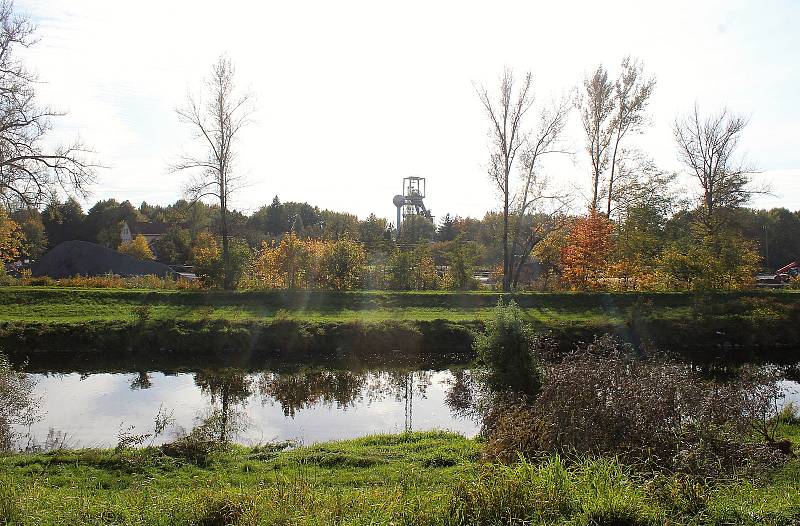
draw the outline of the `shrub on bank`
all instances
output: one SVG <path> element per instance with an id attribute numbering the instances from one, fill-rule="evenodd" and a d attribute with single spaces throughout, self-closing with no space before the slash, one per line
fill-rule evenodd
<path id="1" fill-rule="evenodd" d="M 510 393 L 514 395 L 533 396 L 538 392 L 541 384 L 539 365 L 539 358 L 536 353 L 537 347 L 537 340 L 533 330 L 523 321 L 523 312 L 513 300 L 505 305 L 501 299 L 493 310 L 485 331 L 476 337 L 474 347 L 482 373 L 483 381 L 491 391 L 501 393 Z"/>
<path id="2" fill-rule="evenodd" d="M 753 373 L 725 383 L 715 383 L 703 378 L 690 366 L 660 360 L 632 359 L 629 350 L 619 345 L 611 337 L 604 337 L 545 368 L 543 385 L 535 401 L 500 402 L 491 407 L 484 421 L 487 458 L 510 463 L 520 456 L 535 458 L 554 453 L 573 455 L 616 455 L 628 461 L 681 470 L 703 476 L 716 476 L 741 469 L 751 462 L 763 467 L 779 464 L 784 455 L 775 441 L 774 426 L 770 427 L 780 393 L 772 377 Z"/>

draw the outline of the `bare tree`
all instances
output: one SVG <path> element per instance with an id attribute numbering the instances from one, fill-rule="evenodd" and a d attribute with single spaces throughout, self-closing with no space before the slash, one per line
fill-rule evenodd
<path id="1" fill-rule="evenodd" d="M 614 88 L 605 69 L 601 64 L 591 76 L 584 79 L 583 87 L 577 100 L 577 104 L 580 110 L 581 120 L 586 137 L 586 149 L 591 161 L 592 195 L 589 205 L 589 210 L 595 212 L 600 208 L 601 190 L 600 185 L 603 173 L 608 163 L 608 150 L 612 135 L 611 123 L 614 113 Z"/>
<path id="2" fill-rule="evenodd" d="M 615 115 L 611 123 L 612 143 L 610 169 L 607 196 L 607 215 L 611 217 L 617 163 L 622 141 L 626 134 L 639 132 L 645 121 L 645 110 L 649 99 L 655 87 L 655 78 L 644 76 L 642 63 L 630 57 L 625 57 L 622 61 L 620 74 L 614 86 L 614 93 Z"/>
<path id="3" fill-rule="evenodd" d="M 5 206 L 37 206 L 58 190 L 85 197 L 89 185 L 94 181 L 97 165 L 86 159 L 90 153 L 79 141 L 67 146 L 47 146 L 46 139 L 52 127 L 51 119 L 65 114 L 39 104 L 36 97 L 35 85 L 38 81 L 37 76 L 26 69 L 18 54 L 19 50 L 28 48 L 37 42 L 34 38 L 35 27 L 27 17 L 15 13 L 13 3 L 3 0 L 0 4 L 0 199 Z"/>
<path id="4" fill-rule="evenodd" d="M 591 76 L 585 79 L 578 102 L 581 113 L 581 119 L 586 138 L 586 148 L 591 160 L 592 198 L 589 208 L 593 211 L 599 211 L 601 198 L 605 195 L 606 201 L 606 214 L 610 216 L 617 177 L 618 163 L 623 141 L 626 135 L 639 132 L 646 120 L 645 109 L 655 86 L 655 78 L 645 77 L 642 62 L 630 57 L 625 57 L 621 63 L 621 70 L 616 80 L 612 83 L 605 68 L 601 64 Z M 603 190 L 600 183 L 606 180 L 606 185 Z M 609 169 L 608 178 L 604 176 Z"/>
<path id="5" fill-rule="evenodd" d="M 541 171 L 541 161 L 547 155 L 553 153 L 570 153 L 561 146 L 561 137 L 569 114 L 571 101 L 569 97 L 562 97 L 550 106 L 542 109 L 539 116 L 538 126 L 528 134 L 521 158 L 520 174 L 521 178 L 521 189 L 512 201 L 513 205 L 514 224 L 511 253 L 511 287 L 516 289 L 522 269 L 527 262 L 533 249 L 551 232 L 561 227 L 564 220 L 563 212 L 567 203 L 566 196 L 554 191 L 551 187 L 549 178 Z M 544 207 L 545 203 L 549 203 L 550 207 Z"/>
<path id="6" fill-rule="evenodd" d="M 205 83 L 208 100 L 203 102 L 189 95 L 185 106 L 177 110 L 178 116 L 193 129 L 194 139 L 202 144 L 205 153 L 195 156 L 185 156 L 173 168 L 174 172 L 186 170 L 193 172 L 193 177 L 186 191 L 194 202 L 208 196 L 218 200 L 220 207 L 220 228 L 222 240 L 223 282 L 226 290 L 233 287 L 229 246 L 228 211 L 229 198 L 241 183 L 241 177 L 234 174 L 236 154 L 235 146 L 240 132 L 250 121 L 253 110 L 250 93 L 238 94 L 234 80 L 235 70 L 230 59 L 222 55 L 213 66 L 211 76 Z"/>
<path id="7" fill-rule="evenodd" d="M 532 105 L 532 76 L 530 72 L 526 73 L 519 88 L 515 90 L 515 83 L 513 71 L 506 67 L 501 78 L 499 98 L 495 101 L 484 86 L 475 86 L 478 96 L 491 122 L 492 129 L 490 133 L 493 148 L 490 154 L 489 174 L 503 197 L 503 290 L 510 290 L 511 262 L 509 250 L 509 214 L 511 202 L 511 193 L 510 180 L 518 152 L 526 140 L 521 126 L 523 118 Z"/>
<path id="8" fill-rule="evenodd" d="M 526 73 L 520 85 L 516 89 L 513 71 L 507 68 L 501 78 L 499 96 L 495 100 L 484 86 L 476 86 L 476 91 L 491 123 L 492 150 L 490 154 L 489 175 L 501 194 L 503 202 L 503 290 L 508 291 L 517 285 L 519 273 L 536 244 L 546 235 L 529 222 L 541 211 L 538 207 L 544 200 L 556 197 L 548 195 L 549 181 L 540 172 L 540 164 L 544 155 L 563 151 L 558 145 L 570 107 L 569 99 L 565 97 L 540 112 L 538 125 L 534 131 L 524 127 L 524 118 L 532 106 L 534 99 L 531 73 Z M 522 179 L 519 188 L 512 180 L 512 175 L 516 169 Z"/>
<path id="9" fill-rule="evenodd" d="M 721 220 L 718 213 L 721 209 L 739 206 L 747 202 L 752 194 L 758 190 L 748 188 L 750 177 L 754 170 L 745 166 L 742 160 L 735 158 L 735 152 L 742 132 L 747 124 L 747 118 L 731 113 L 725 108 L 712 116 L 702 117 L 696 103 L 690 115 L 677 118 L 674 124 L 674 134 L 679 150 L 679 158 L 696 178 L 701 188 L 702 221 L 712 234 L 716 232 Z"/>
<path id="10" fill-rule="evenodd" d="M 676 206 L 683 205 L 677 194 L 677 189 L 674 184 L 677 174 L 660 169 L 651 158 L 638 150 L 622 150 L 617 154 L 616 165 L 615 185 L 611 189 L 609 217 L 614 216 L 620 221 L 624 220 L 631 208 L 644 207 L 657 209 L 666 215 Z"/>

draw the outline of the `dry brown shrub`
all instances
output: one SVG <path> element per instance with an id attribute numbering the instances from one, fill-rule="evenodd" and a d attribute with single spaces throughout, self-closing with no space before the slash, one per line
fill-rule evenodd
<path id="1" fill-rule="evenodd" d="M 781 396 L 770 373 L 746 371 L 736 380 L 720 383 L 704 379 L 693 367 L 660 359 L 637 359 L 609 338 L 604 338 L 569 355 L 560 363 L 547 366 L 541 392 L 531 404 L 516 400 L 497 400 L 489 410 L 484 421 L 484 433 L 487 439 L 485 454 L 489 460 L 507 462 L 516 460 L 520 455 L 529 458 L 555 453 L 566 455 L 616 455 L 627 461 L 709 475 L 735 470 L 754 461 L 761 466 L 779 461 L 780 455 L 769 426 L 777 409 L 776 400 Z"/>

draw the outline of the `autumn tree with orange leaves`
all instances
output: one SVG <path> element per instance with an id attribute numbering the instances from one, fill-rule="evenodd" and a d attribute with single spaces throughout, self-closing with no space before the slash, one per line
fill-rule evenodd
<path id="1" fill-rule="evenodd" d="M 4 208 L 0 206 L 0 264 L 16 260 L 20 255 L 20 251 L 24 237 L 18 224 L 10 218 Z"/>
<path id="2" fill-rule="evenodd" d="M 568 236 L 566 245 L 562 251 L 561 257 L 562 265 L 562 277 L 572 290 L 583 290 L 596 289 L 601 285 L 599 280 L 608 266 L 609 260 L 614 247 L 612 237 L 613 225 L 606 216 L 598 212 L 590 212 L 589 215 L 576 221 Z"/>

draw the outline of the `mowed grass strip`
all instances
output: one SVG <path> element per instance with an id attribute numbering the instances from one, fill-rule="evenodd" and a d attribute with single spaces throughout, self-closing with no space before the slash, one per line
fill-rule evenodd
<path id="1" fill-rule="evenodd" d="M 443 292 L 394 292 L 380 291 L 334 292 L 312 291 L 221 292 L 124 290 L 114 289 L 80 289 L 49 287 L 9 287 L 0 289 L 0 321 L 46 322 L 129 321 L 141 316 L 143 306 L 149 319 L 170 319 L 187 320 L 220 319 L 239 321 L 290 319 L 310 321 L 356 321 L 413 320 L 428 321 L 438 319 L 454 321 L 485 320 L 500 297 L 512 299 L 521 305 L 531 321 L 544 325 L 578 324 L 597 325 L 619 324 L 635 316 L 668 319 L 680 319 L 700 316 L 792 319 L 798 312 L 798 295 L 792 292 L 756 291 L 740 293 L 695 294 L 683 293 L 598 293 L 518 294 L 505 296 L 490 292 L 463 293 Z"/>

